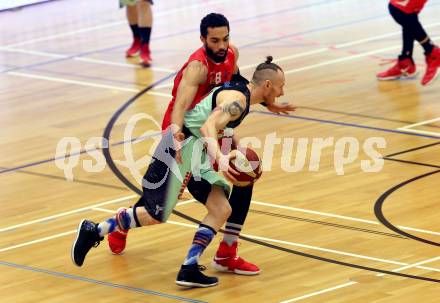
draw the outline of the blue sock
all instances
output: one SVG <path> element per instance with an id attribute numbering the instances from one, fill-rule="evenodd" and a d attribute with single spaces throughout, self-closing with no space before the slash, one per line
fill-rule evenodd
<path id="1" fill-rule="evenodd" d="M 200 224 L 198 229 L 195 234 L 193 241 L 187 256 L 184 261 L 183 265 L 190 265 L 197 264 L 203 252 L 212 240 L 216 234 L 216 231 L 212 227 L 202 224 Z"/>

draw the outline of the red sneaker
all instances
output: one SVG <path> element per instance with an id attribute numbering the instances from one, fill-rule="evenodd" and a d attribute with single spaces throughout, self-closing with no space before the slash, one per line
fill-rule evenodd
<path id="1" fill-rule="evenodd" d="M 112 253 L 118 255 L 123 254 L 124 251 L 126 246 L 126 242 L 128 231 L 129 230 L 126 230 L 122 231 L 117 231 L 113 232 L 108 235 L 108 241 L 109 247 Z"/>
<path id="2" fill-rule="evenodd" d="M 134 38 L 132 44 L 128 50 L 126 50 L 126 57 L 132 57 L 137 56 L 141 48 L 141 42 L 140 38 Z"/>
<path id="3" fill-rule="evenodd" d="M 142 44 L 140 50 L 140 64 L 145 67 L 149 67 L 150 66 L 152 61 L 149 46 L 148 44 Z"/>
<path id="4" fill-rule="evenodd" d="M 221 241 L 220 245 L 212 262 L 213 268 L 221 272 L 233 272 L 237 274 L 246 275 L 256 275 L 260 273 L 260 269 L 255 265 L 246 261 L 237 255 L 237 247 L 238 243 L 234 242 L 232 246 L 229 246 L 225 241 Z"/>
<path id="5" fill-rule="evenodd" d="M 398 79 L 402 77 L 410 78 L 415 76 L 417 74 L 416 67 L 412 59 L 408 58 L 401 60 L 397 60 L 396 64 L 392 67 L 386 71 L 377 74 L 377 78 L 380 80 L 393 80 Z"/>
<path id="6" fill-rule="evenodd" d="M 436 46 L 435 46 L 431 53 L 432 54 L 427 55 L 426 57 L 426 61 L 427 65 L 425 74 L 423 77 L 422 82 L 421 80 L 422 85 L 426 85 L 431 84 L 435 80 L 438 75 L 438 70 L 440 66 L 440 48 Z"/>

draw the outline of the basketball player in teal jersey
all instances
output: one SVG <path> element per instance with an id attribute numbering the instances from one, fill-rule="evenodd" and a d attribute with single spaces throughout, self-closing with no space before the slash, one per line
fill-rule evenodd
<path id="1" fill-rule="evenodd" d="M 269 105 L 273 104 L 276 98 L 282 96 L 285 81 L 284 73 L 280 67 L 272 62 L 272 57 L 268 57 L 266 61 L 258 65 L 249 84 L 241 82 L 228 82 L 213 90 L 192 109 L 186 112 L 181 132 L 175 132 L 173 124 L 168 128 L 157 148 L 143 180 L 143 195 L 133 208 L 124 209 L 111 218 L 98 224 L 88 220 L 82 220 L 79 225 L 78 232 L 71 251 L 72 260 L 78 266 L 82 266 L 85 258 L 90 249 L 97 246 L 106 234 L 120 230 L 124 230 L 166 222 L 177 202 L 182 185 L 188 175 L 193 174 L 198 186 L 197 200 L 205 204 L 208 212 L 196 232 L 191 246 L 177 276 L 176 284 L 187 287 L 206 287 L 218 285 L 218 278 L 204 276 L 198 263 L 201 255 L 230 214 L 231 210 L 228 199 L 230 187 L 227 181 L 234 182 L 238 172 L 229 166 L 229 162 L 235 157 L 235 150 L 226 155 L 222 154 L 217 139 L 224 129 L 237 127 L 248 114 L 250 105 L 265 102 Z M 214 159 L 219 165 L 224 177 L 215 171 L 208 159 Z M 177 162 L 175 156 L 177 151 L 181 153 L 182 161 Z M 200 163 L 210 163 L 206 166 L 200 166 Z"/>
<path id="2" fill-rule="evenodd" d="M 229 22 L 225 16 L 215 13 L 210 13 L 201 20 L 200 27 L 200 35 L 203 45 L 189 56 L 189 58 L 175 77 L 172 92 L 172 98 L 165 113 L 162 124 L 162 129 L 166 130 L 171 124 L 176 124 L 179 131 L 182 127 L 184 116 L 186 111 L 195 107 L 205 95 L 211 91 L 215 86 L 231 80 L 248 82 L 240 75 L 237 63 L 239 54 L 237 48 L 229 44 Z M 245 275 L 257 275 L 260 271 L 258 266 L 246 260 L 238 255 L 238 237 L 247 216 L 251 201 L 253 189 L 253 185 L 246 187 L 233 187 L 229 200 L 232 212 L 226 223 L 224 236 L 217 251 L 212 264 L 216 270 Z M 111 233 L 108 237 L 110 250 L 115 254 L 121 254 L 125 250 L 128 231 L 121 230 Z M 294 106 L 278 104 L 267 104 L 268 109 L 274 112 L 288 112 L 294 110 Z M 190 193 L 198 200 L 198 183 L 191 177 L 187 187 Z M 176 160 L 179 161 L 179 153 Z"/>

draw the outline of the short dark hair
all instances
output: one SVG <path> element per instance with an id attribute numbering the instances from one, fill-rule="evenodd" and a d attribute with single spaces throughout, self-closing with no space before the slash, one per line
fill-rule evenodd
<path id="1" fill-rule="evenodd" d="M 276 64 L 271 61 L 273 61 L 273 57 L 271 56 L 267 56 L 265 62 L 259 64 L 256 68 L 253 75 L 252 80 L 255 84 L 259 84 L 262 81 L 267 80 L 270 76 L 270 70 L 274 71 L 276 74 L 278 70 L 283 71 L 281 67 Z"/>
<path id="2" fill-rule="evenodd" d="M 229 22 L 225 16 L 221 14 L 215 13 L 211 13 L 207 15 L 201 20 L 200 27 L 200 35 L 206 38 L 208 33 L 208 27 L 221 27 L 226 26 L 229 32 L 230 28 L 229 27 Z"/>

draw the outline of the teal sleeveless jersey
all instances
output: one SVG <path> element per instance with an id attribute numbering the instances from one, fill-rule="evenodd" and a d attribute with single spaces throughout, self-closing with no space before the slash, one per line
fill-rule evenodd
<path id="1" fill-rule="evenodd" d="M 206 96 L 191 110 L 186 112 L 184 119 L 184 127 L 190 131 L 192 135 L 198 138 L 202 138 L 202 134 L 200 133 L 200 129 L 206 121 L 216 106 L 216 98 L 218 94 L 222 91 L 227 90 L 234 90 L 242 92 L 246 98 L 246 104 L 245 109 L 239 118 L 239 119 L 232 121 L 227 124 L 226 128 L 234 128 L 240 124 L 245 117 L 249 113 L 250 99 L 250 92 L 246 85 L 240 82 L 225 82 L 222 86 L 215 88 Z"/>
<path id="2" fill-rule="evenodd" d="M 215 107 L 215 104 L 213 107 L 213 102 L 215 102 L 214 97 L 213 99 L 214 94 L 220 87 L 214 89 L 206 96 L 191 110 L 186 112 L 184 118 L 184 124 L 186 128 L 190 130 L 190 131 L 195 137 L 200 138 L 203 136 L 200 132 L 200 129 L 202 126 L 204 124 Z"/>

